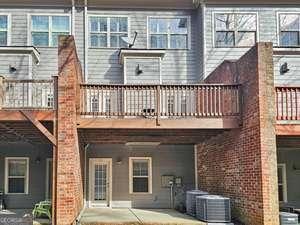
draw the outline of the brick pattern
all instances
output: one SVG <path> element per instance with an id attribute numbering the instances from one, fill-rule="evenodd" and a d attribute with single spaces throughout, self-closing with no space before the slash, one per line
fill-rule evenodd
<path id="1" fill-rule="evenodd" d="M 279 225 L 278 213 L 279 209 L 278 203 L 277 172 L 275 121 L 274 82 L 273 73 L 273 51 L 271 43 L 259 43 L 236 62 L 225 62 L 218 67 L 205 81 L 209 83 L 231 83 L 234 81 L 242 84 L 243 95 L 242 118 L 242 124 L 241 128 L 226 132 L 208 140 L 198 145 L 198 168 L 199 188 L 213 193 L 220 194 L 231 197 L 233 208 L 233 215 L 243 222 L 247 225 Z"/>
<path id="2" fill-rule="evenodd" d="M 57 156 L 56 200 L 56 224 L 61 225 L 67 225 L 72 224 L 80 212 L 83 206 L 83 193 L 82 172 L 80 155 L 81 153 L 78 139 L 76 119 L 79 104 L 78 99 L 79 83 L 81 80 L 81 67 L 77 56 L 75 42 L 73 36 L 61 36 L 59 40 L 58 60 L 59 64 L 58 89 L 58 114 L 57 131 L 58 135 Z"/>

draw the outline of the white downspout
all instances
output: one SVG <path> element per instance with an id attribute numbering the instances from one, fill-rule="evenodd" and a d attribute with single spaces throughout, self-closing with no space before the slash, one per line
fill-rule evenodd
<path id="1" fill-rule="evenodd" d="M 203 47 L 202 54 L 202 65 L 203 75 L 202 79 L 204 79 L 206 76 L 206 5 L 205 0 L 201 0 L 200 6 L 201 8 L 202 26 L 201 25 L 202 29 L 201 31 L 202 35 L 202 49 Z"/>
<path id="2" fill-rule="evenodd" d="M 76 18 L 75 11 L 75 4 L 74 0 L 72 0 L 72 4 L 71 15 L 72 24 L 71 22 L 71 33 L 75 39 L 75 16 Z"/>
<path id="3" fill-rule="evenodd" d="M 88 36 L 88 23 L 87 8 L 88 0 L 85 0 L 84 3 L 84 79 L 86 83 L 88 80 L 88 47 L 89 43 Z"/>
<path id="4" fill-rule="evenodd" d="M 87 152 L 90 145 L 91 144 L 88 144 L 84 146 L 84 207 L 87 207 L 87 189 L 86 191 L 87 185 L 87 179 L 88 181 L 87 176 Z"/>
<path id="5" fill-rule="evenodd" d="M 194 162 L 195 178 L 195 190 L 198 190 L 199 189 L 198 184 L 198 163 L 197 150 L 197 146 L 195 143 L 194 148 Z"/>

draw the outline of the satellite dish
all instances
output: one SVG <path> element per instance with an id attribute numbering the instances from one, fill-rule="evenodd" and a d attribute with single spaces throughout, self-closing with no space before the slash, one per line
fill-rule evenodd
<path id="1" fill-rule="evenodd" d="M 134 46 L 138 32 L 137 34 L 137 31 L 134 32 L 134 37 L 133 38 L 127 37 L 121 37 L 121 39 L 129 45 L 129 48 L 132 48 Z"/>

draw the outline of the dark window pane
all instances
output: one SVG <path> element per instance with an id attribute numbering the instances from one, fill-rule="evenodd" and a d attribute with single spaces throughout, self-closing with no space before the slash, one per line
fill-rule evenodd
<path id="1" fill-rule="evenodd" d="M 236 40 L 237 44 L 235 45 L 240 46 L 253 46 L 255 44 L 256 40 L 256 32 L 238 32 L 237 35 Z"/>
<path id="2" fill-rule="evenodd" d="M 63 35 L 67 35 L 70 33 L 62 32 L 58 32 L 56 33 L 52 33 L 52 42 L 51 46 L 56 46 L 54 47 L 58 46 L 58 36 Z"/>
<path id="3" fill-rule="evenodd" d="M 279 201 L 284 201 L 283 196 L 283 187 L 284 186 L 280 185 L 278 187 L 278 196 L 279 194 L 278 198 L 279 196 Z"/>
<path id="4" fill-rule="evenodd" d="M 148 161 L 141 161 L 139 162 L 134 162 L 133 165 L 133 175 L 136 176 L 148 176 Z"/>
<path id="5" fill-rule="evenodd" d="M 278 168 L 278 183 L 281 184 L 283 183 L 283 178 L 282 169 L 280 168 Z"/>
<path id="6" fill-rule="evenodd" d="M 7 44 L 7 32 L 0 31 L 0 46 L 8 45 Z"/>
<path id="7" fill-rule="evenodd" d="M 299 32 L 295 32 L 291 31 L 293 32 L 281 32 L 280 39 L 280 45 L 283 46 L 295 46 L 299 45 Z"/>
<path id="8" fill-rule="evenodd" d="M 150 40 L 151 44 L 151 48 L 165 48 L 169 47 L 167 45 L 167 35 L 151 35 Z"/>
<path id="9" fill-rule="evenodd" d="M 48 33 L 44 32 L 32 32 L 32 44 L 35 46 L 49 46 L 49 38 Z"/>
<path id="10" fill-rule="evenodd" d="M 216 32 L 216 36 L 215 39 L 216 37 L 215 43 L 216 41 L 216 46 L 221 47 L 230 47 L 234 46 L 234 33 L 232 32 Z"/>
<path id="11" fill-rule="evenodd" d="M 11 193 L 24 193 L 25 191 L 25 179 L 23 178 L 9 178 L 8 181 L 8 192 Z"/>
<path id="12" fill-rule="evenodd" d="M 170 48 L 179 49 L 183 49 L 187 48 L 187 35 L 176 35 L 178 34 L 174 35 L 174 34 L 170 36 Z"/>
<path id="13" fill-rule="evenodd" d="M 7 30 L 7 16 L 5 15 L 0 15 L 0 30 Z"/>
<path id="14" fill-rule="evenodd" d="M 148 178 L 133 178 L 133 192 L 148 192 Z"/>

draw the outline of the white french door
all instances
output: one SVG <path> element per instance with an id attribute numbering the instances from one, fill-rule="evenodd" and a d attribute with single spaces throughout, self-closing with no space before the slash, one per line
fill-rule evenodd
<path id="1" fill-rule="evenodd" d="M 110 207 L 110 203 L 112 195 L 112 159 L 110 158 L 92 158 L 89 162 L 89 207 Z"/>

